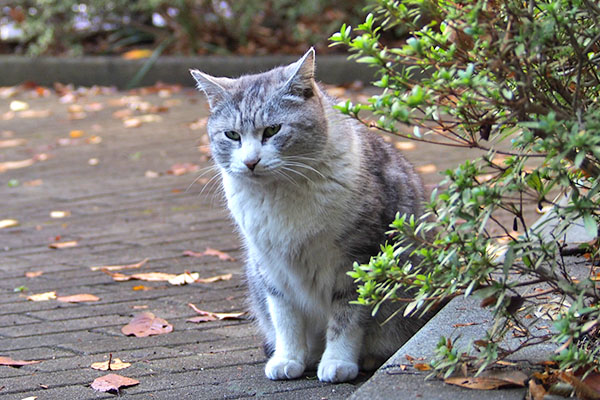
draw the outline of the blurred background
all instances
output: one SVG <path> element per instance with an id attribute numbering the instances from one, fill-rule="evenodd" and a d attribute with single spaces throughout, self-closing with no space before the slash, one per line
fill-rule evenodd
<path id="1" fill-rule="evenodd" d="M 343 47 L 329 47 L 329 37 L 345 23 L 355 26 L 363 21 L 369 6 L 369 0 L 99 0 L 20 0 L 14 1 L 0 0 L 0 63 L 4 72 L 0 77 L 0 86 L 16 85 L 28 80 L 43 85 L 51 85 L 55 82 L 71 83 L 84 86 L 105 85 L 123 88 L 152 85 L 158 81 L 192 86 L 187 70 L 191 67 L 201 69 L 210 74 L 232 76 L 261 71 L 293 61 L 313 45 L 317 52 L 317 78 L 325 83 L 338 84 L 372 80 L 372 71 L 366 66 L 346 61 L 347 53 Z M 401 32 L 386 32 L 386 39 L 401 37 Z"/>
<path id="2" fill-rule="evenodd" d="M 354 24 L 364 19 L 365 0 L 141 0 L 22 0 L 2 3 L 0 21 L 0 52 L 6 54 L 69 56 L 92 55 L 123 55 L 132 50 L 155 50 L 160 46 L 164 54 L 174 55 L 229 54 L 254 55 L 277 54 L 302 54 L 308 45 L 314 45 L 319 53 L 324 54 L 335 50 L 328 48 L 327 38 L 344 22 Z"/>

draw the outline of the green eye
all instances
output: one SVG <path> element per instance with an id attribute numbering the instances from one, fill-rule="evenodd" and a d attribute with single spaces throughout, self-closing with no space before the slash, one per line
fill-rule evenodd
<path id="1" fill-rule="evenodd" d="M 281 128 L 281 127 L 280 123 L 279 125 L 275 125 L 271 126 L 265 128 L 263 132 L 263 138 L 269 138 L 273 136 L 278 133 Z"/>
<path id="2" fill-rule="evenodd" d="M 226 131 L 225 133 L 226 137 L 230 139 L 235 141 L 239 141 L 241 138 L 240 134 L 238 132 L 234 131 Z"/>

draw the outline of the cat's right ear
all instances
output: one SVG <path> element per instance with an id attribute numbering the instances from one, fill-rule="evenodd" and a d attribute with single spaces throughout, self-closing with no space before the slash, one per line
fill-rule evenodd
<path id="1" fill-rule="evenodd" d="M 191 74 L 197 82 L 197 88 L 205 93 L 211 109 L 218 103 L 224 100 L 227 96 L 227 89 L 232 79 L 221 77 L 214 77 L 195 69 L 190 69 Z"/>

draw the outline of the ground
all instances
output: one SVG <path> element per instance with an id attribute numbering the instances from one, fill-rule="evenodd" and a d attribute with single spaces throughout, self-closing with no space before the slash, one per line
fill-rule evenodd
<path id="1" fill-rule="evenodd" d="M 312 372 L 305 378 L 287 382 L 270 382 L 263 374 L 265 358 L 255 328 L 245 315 L 242 319 L 192 323 L 185 321 L 198 314 L 187 304 L 194 303 L 199 309 L 216 312 L 246 311 L 241 248 L 210 168 L 205 128 L 208 109 L 202 96 L 191 89 L 167 86 L 125 92 L 96 88 L 77 91 L 66 87 L 50 90 L 31 86 L 0 89 L 0 227 L 0 259 L 0 356 L 41 362 L 17 368 L 0 365 L 0 395 L 8 399 L 38 398 L 89 399 L 114 397 L 94 390 L 89 384 L 108 372 L 91 369 L 90 364 L 113 357 L 132 363 L 131 367 L 113 373 L 137 379 L 140 384 L 120 390 L 130 398 L 242 398 L 247 397 L 321 399 L 345 398 L 369 377 L 363 374 L 353 383 L 334 385 L 320 383 Z M 414 162 L 430 189 L 441 179 L 438 172 L 465 159 L 465 153 L 400 142 L 397 146 Z M 138 272 L 198 273 L 202 279 L 230 273 L 232 279 L 176 286 L 164 281 L 116 281 L 113 276 L 94 267 L 135 264 L 148 259 L 140 268 L 109 272 L 131 275 Z M 120 331 L 137 313 L 148 311 L 172 324 L 173 332 L 145 337 L 126 336 Z M 58 296 L 93 294 L 100 300 L 92 302 L 67 303 L 56 300 L 30 301 L 28 296 L 52 291 Z M 232 261 L 213 256 L 185 257 L 184 251 L 204 252 L 208 248 L 216 249 L 236 259 Z M 335 95 L 365 96 L 332 87 Z"/>

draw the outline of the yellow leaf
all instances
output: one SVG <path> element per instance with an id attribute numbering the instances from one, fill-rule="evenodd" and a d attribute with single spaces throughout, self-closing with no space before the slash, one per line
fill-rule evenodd
<path id="1" fill-rule="evenodd" d="M 131 60 L 136 59 L 147 58 L 151 56 L 153 52 L 151 51 L 153 50 L 145 49 L 136 49 L 123 53 L 121 58 Z"/>
<path id="2" fill-rule="evenodd" d="M 48 301 L 46 300 L 56 299 L 56 292 L 54 291 L 50 291 L 52 292 L 47 292 L 36 294 L 31 295 L 27 297 L 27 300 L 34 301 Z"/>
<path id="3" fill-rule="evenodd" d="M 13 219 L 3 219 L 5 220 L 0 220 L 0 229 L 18 226 L 19 224 L 19 222 L 17 220 Z"/>
<path id="4" fill-rule="evenodd" d="M 73 138 L 79 138 L 83 136 L 84 134 L 85 133 L 81 130 L 71 130 L 69 134 L 70 137 Z"/>

